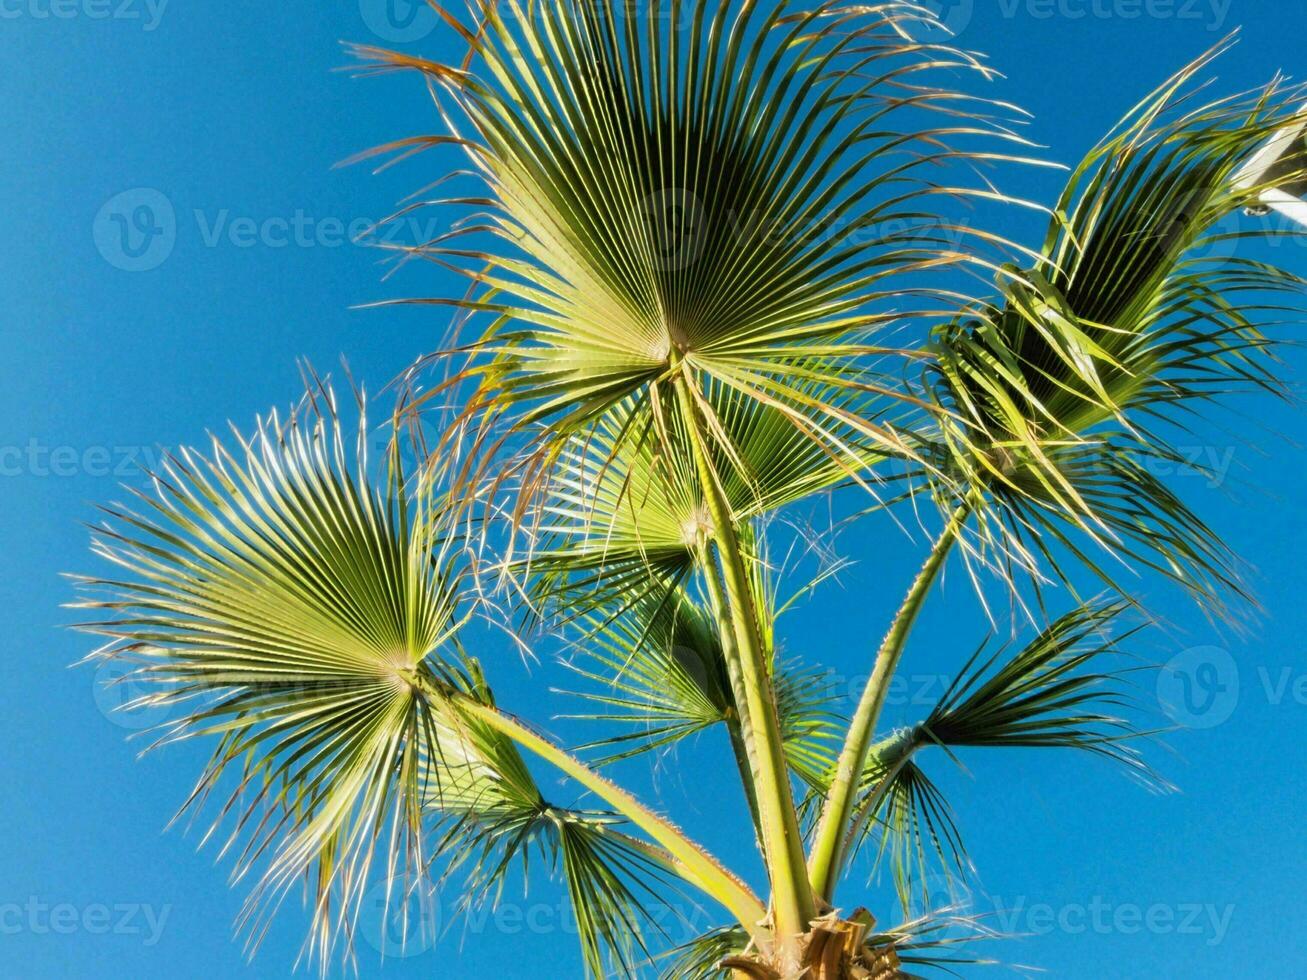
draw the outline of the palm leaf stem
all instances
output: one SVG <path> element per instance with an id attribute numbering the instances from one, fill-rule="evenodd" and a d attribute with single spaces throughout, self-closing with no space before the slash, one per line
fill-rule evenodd
<path id="1" fill-rule="evenodd" d="M 757 620 L 745 558 L 732 513 L 701 436 L 699 420 L 683 362 L 673 382 L 679 407 L 689 438 L 709 515 L 735 639 L 735 647 L 753 739 L 752 747 L 758 770 L 757 792 L 765 855 L 771 882 L 775 938 L 783 951 L 807 932 L 817 913 L 805 866 L 802 837 L 792 793 L 775 698 Z"/>
<path id="2" fill-rule="evenodd" d="M 908 729 L 891 739 L 888 745 L 884 746 L 883 758 L 886 765 L 875 786 L 856 806 L 843 840 L 843 854 L 852 852 L 862 838 L 864 828 L 869 818 L 879 810 L 889 793 L 893 791 L 895 784 L 903 770 L 926 743 L 920 728 Z"/>
<path id="3" fill-rule="evenodd" d="M 726 723 L 732 750 L 738 767 L 751 816 L 761 846 L 761 819 L 757 795 L 758 761 L 752 747 L 755 742 L 740 663 L 727 609 L 721 578 L 712 562 L 710 552 L 706 545 L 699 548 L 699 560 L 704 573 L 711 610 L 716 624 L 733 697 Z"/>
<path id="4" fill-rule="evenodd" d="M 972 510 L 974 498 L 968 498 L 953 514 L 933 546 L 916 578 L 909 589 L 878 652 L 873 670 L 859 702 L 837 764 L 836 773 L 824 806 L 810 855 L 809 866 L 813 890 L 827 901 L 831 900 L 847 854 L 847 832 L 852 819 L 860 776 L 865 766 L 877 723 L 890 685 L 906 647 L 907 641 L 929 594 Z"/>
<path id="5" fill-rule="evenodd" d="M 669 821 L 650 810 L 629 793 L 517 719 L 497 708 L 460 694 L 437 690 L 422 678 L 416 678 L 427 694 L 438 702 L 449 703 L 461 714 L 488 726 L 555 767 L 600 798 L 665 849 L 673 862 L 668 866 L 681 877 L 721 904 L 756 940 L 765 941 L 760 925 L 766 914 L 764 906 L 740 879 L 724 867 L 700 845 L 689 838 Z"/>

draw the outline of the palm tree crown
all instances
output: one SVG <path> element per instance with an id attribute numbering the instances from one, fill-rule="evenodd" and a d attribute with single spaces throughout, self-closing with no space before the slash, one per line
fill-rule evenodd
<path id="1" fill-rule="evenodd" d="M 465 188 L 420 205 L 451 210 L 448 232 L 399 251 L 468 277 L 464 296 L 414 300 L 456 310 L 454 351 L 426 357 L 400 381 L 386 450 L 373 459 L 365 403 L 349 408 L 316 376 L 295 408 L 167 461 L 131 506 L 109 506 L 93 547 L 114 571 L 81 580 L 87 629 L 107 641 L 93 656 L 130 662 L 151 703 L 178 707 L 160 742 L 202 737 L 216 745 L 186 808 L 220 797 L 214 832 L 257 879 L 243 923 L 254 945 L 289 888 L 307 881 L 313 924 L 306 951 L 323 962 L 351 947 L 370 888 L 403 905 L 432 873 L 459 876 L 468 902 L 495 901 L 512 873 L 538 859 L 567 886 L 587 971 L 640 976 L 663 953 L 667 977 L 897 977 L 926 966 L 968 962 L 949 915 L 919 915 L 928 879 L 969 874 L 959 821 L 928 772 L 931 758 L 979 747 L 1076 748 L 1162 786 L 1135 743 L 1141 733 L 1119 650 L 1139 618 L 1122 573 L 1153 568 L 1215 611 L 1237 606 L 1247 593 L 1228 547 L 1146 464 L 1175 456 L 1165 433 L 1216 398 L 1249 389 L 1279 393 L 1273 329 L 1297 315 L 1298 275 L 1238 256 L 1229 217 L 1304 178 L 1284 165 L 1249 179 L 1261 146 L 1304 122 L 1301 91 L 1279 84 L 1199 105 L 1200 78 L 1219 46 L 1150 93 L 1071 173 L 1040 245 L 1011 244 L 950 213 L 970 203 L 1011 204 L 989 172 L 1038 165 L 1010 107 L 941 85 L 992 74 L 978 56 L 918 39 L 931 13 L 913 2 L 655 0 L 638 10 L 583 0 L 500 0 L 444 17 L 468 50 L 460 64 L 360 48 L 366 71 L 417 71 L 429 84 L 443 130 L 375 150 L 404 156 L 453 145 L 470 161 L 446 179 Z M 862 522 L 925 499 L 939 506 L 938 531 L 852 705 L 822 687 L 816 670 L 783 655 L 784 612 L 839 571 L 837 562 L 796 586 L 778 552 L 783 516 L 848 492 Z M 764 869 L 759 889 L 602 770 L 708 731 L 725 735 Z M 996 580 L 1034 625 L 1023 646 L 968 645 L 940 702 L 906 729 L 882 731 L 881 712 L 925 600 L 957 551 L 984 592 Z M 482 619 L 562 640 L 592 740 L 571 750 L 497 700 L 487 679 Z M 723 925 L 668 954 L 651 911 L 677 889 L 713 904 Z M 860 855 L 891 871 L 903 922 L 879 927 L 847 879 Z M 551 769 L 594 804 L 553 802 L 536 767 Z M 409 436 L 442 400 L 456 403 L 433 445 Z M 1080 599 L 1085 570 L 1108 591 Z"/>

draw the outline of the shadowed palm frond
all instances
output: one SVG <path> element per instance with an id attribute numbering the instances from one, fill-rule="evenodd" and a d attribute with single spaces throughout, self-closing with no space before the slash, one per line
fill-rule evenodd
<path id="1" fill-rule="evenodd" d="M 623 726 L 624 731 L 586 746 L 609 751 L 598 763 L 607 764 L 672 745 L 684 738 L 722 723 L 743 763 L 744 733 L 719 629 L 708 610 L 679 591 L 666 600 L 651 599 L 616 619 L 592 622 L 577 645 L 581 651 L 571 667 L 592 685 L 589 689 L 568 692 L 594 702 L 600 710 L 575 717 Z M 832 702 L 820 672 L 789 668 L 776 662 L 773 652 L 773 676 L 783 743 L 792 770 L 807 783 L 816 782 L 830 765 L 836 733 Z"/>
<path id="2" fill-rule="evenodd" d="M 584 630 L 577 656 L 568 664 L 594 688 L 567 692 L 587 699 L 597 705 L 597 712 L 574 717 L 623 725 L 624 732 L 586 746 L 610 751 L 599 763 L 607 764 L 667 746 L 695 733 L 728 721 L 734 700 L 718 628 L 704 610 L 679 591 L 666 599 L 650 599 L 617 618 Z"/>
<path id="3" fill-rule="evenodd" d="M 642 935 L 652 920 L 646 910 L 650 903 L 661 904 L 656 888 L 670 875 L 667 855 L 625 834 L 623 819 L 614 814 L 558 806 L 547 801 L 515 744 L 501 732 L 473 719 L 459 717 L 441 725 L 428 751 L 425 811 L 434 817 L 432 859 L 446 861 L 446 875 L 467 872 L 460 904 L 466 910 L 484 902 L 497 903 L 515 866 L 527 877 L 533 852 L 543 857 L 550 873 L 565 880 L 585 964 L 593 976 L 638 976 L 638 963 L 650 956 Z M 485 704 L 494 700 L 475 665 L 469 673 L 468 694 Z"/>
<path id="4" fill-rule="evenodd" d="M 1238 212 L 1251 193 L 1233 177 L 1271 135 L 1299 118 L 1303 89 L 1274 84 L 1250 94 L 1196 107 L 1193 81 L 1223 46 L 1190 65 L 1149 97 L 1074 171 L 1056 209 L 1038 266 L 1007 269 L 1000 282 L 1004 296 L 935 331 L 935 391 L 948 415 L 941 433 L 958 484 L 982 495 L 978 524 L 982 550 L 1031 573 L 1050 565 L 1061 577 L 1058 552 L 1081 558 L 1114 588 L 1121 569 L 1108 569 L 1083 548 L 1085 540 L 1168 575 L 1208 605 L 1242 591 L 1235 561 L 1215 533 L 1146 469 L 1150 462 L 1176 455 L 1157 425 L 1183 423 L 1186 414 L 1207 401 L 1242 391 L 1282 392 L 1265 328 L 1301 312 L 1302 279 L 1288 271 L 1239 256 Z M 950 510 L 959 499 L 948 492 Z"/>
<path id="5" fill-rule="evenodd" d="M 749 936 L 741 929 L 733 927 L 722 927 L 710 931 L 675 949 L 668 956 L 669 962 L 660 975 L 662 980 L 731 980 L 735 975 L 730 969 L 722 966 L 722 962 L 729 957 L 743 954 L 749 944 Z"/>
<path id="6" fill-rule="evenodd" d="M 1084 605 L 1059 618 L 1010 660 L 1003 649 L 985 659 L 982 647 L 965 666 L 931 714 L 918 728 L 924 737 L 943 746 L 1074 748 L 1105 756 L 1149 779 L 1152 775 L 1136 751 L 1125 743 L 1141 734 L 1124 714 L 1136 707 L 1134 699 L 1124 690 L 1122 669 L 1085 670 L 1102 659 L 1118 655 L 1119 645 L 1138 629 L 1114 634 L 1111 629 L 1132 604 L 1119 602 Z"/>
<path id="7" fill-rule="evenodd" d="M 875 865 L 889 867 L 902 908 L 910 912 L 920 900 L 928 909 L 935 900 L 931 893 L 931 870 L 938 867 L 947 883 L 966 869 L 966 853 L 954 813 L 943 794 L 914 760 L 912 749 L 892 745 L 879 759 L 874 751 L 867 772 L 868 791 L 859 803 L 858 824 L 850 831 L 854 838 L 854 852 L 876 837 Z"/>
<path id="8" fill-rule="evenodd" d="M 540 613 L 552 612 L 566 621 L 601 608 L 616 612 L 649 596 L 665 599 L 668 591 L 686 580 L 698 560 L 697 545 L 712 523 L 693 464 L 688 435 L 680 416 L 661 421 L 648 405 L 628 399 L 570 442 L 539 498 L 541 514 L 529 525 L 537 538 L 528 555 L 516 561 L 510 574 L 528 581 L 524 589 Z M 732 388 L 710 381 L 702 397 L 712 434 L 711 463 L 736 521 L 742 524 L 767 516 L 785 505 L 844 484 L 860 483 L 874 492 L 870 469 L 885 456 L 850 426 L 827 425 L 825 433 L 840 440 L 841 453 L 835 454 L 794 421 L 804 413 L 760 404 Z M 868 416 L 864 395 L 801 379 L 794 386 L 808 397 L 858 417 Z"/>

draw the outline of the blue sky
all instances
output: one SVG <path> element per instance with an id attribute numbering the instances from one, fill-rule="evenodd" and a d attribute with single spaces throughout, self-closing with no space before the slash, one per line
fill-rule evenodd
<path id="1" fill-rule="evenodd" d="M 0 364 L 0 524 L 4 530 L 7 673 L 0 698 L 9 751 L 0 788 L 0 974 L 8 976 L 259 977 L 285 975 L 296 961 L 306 916 L 289 902 L 251 967 L 230 931 L 244 896 L 193 833 L 163 828 L 199 770 L 201 750 L 183 748 L 143 759 L 89 669 L 68 670 L 88 641 L 61 628 L 70 591 L 58 574 L 91 568 L 82 522 L 159 451 L 294 398 L 300 356 L 328 370 L 346 356 L 356 376 L 377 388 L 442 339 L 448 321 L 426 309 L 350 310 L 373 299 L 462 288 L 430 270 L 382 283 L 377 252 L 348 244 L 348 232 L 386 215 L 400 198 L 434 178 L 430 163 L 382 173 L 332 166 L 364 147 L 435 128 L 424 92 L 413 79 L 357 80 L 334 70 L 347 63 L 341 39 L 440 55 L 443 35 L 399 1 L 341 0 L 317 4 L 222 4 L 177 0 L 0 0 L 0 256 Z M 1160 692 L 1186 723 L 1152 758 L 1182 792 L 1153 796 L 1093 759 L 976 752 L 961 773 L 939 758 L 932 769 L 955 805 L 981 878 L 975 906 L 1009 911 L 1001 925 L 1029 936 L 986 952 L 1069 978 L 1280 977 L 1301 974 L 1307 922 L 1298 893 L 1307 852 L 1299 820 L 1307 800 L 1307 675 L 1301 489 L 1307 456 L 1296 442 L 1299 410 L 1259 401 L 1194 432 L 1187 442 L 1227 479 L 1176 474 L 1175 484 L 1247 557 L 1266 614 L 1245 638 L 1211 624 L 1159 584 L 1142 578 L 1138 590 L 1171 625 L 1134 645 L 1147 661 L 1176 664 Z M 1242 91 L 1279 71 L 1302 76 L 1307 12 L 1301 5 L 1240 0 L 952 0 L 943 13 L 1006 76 L 993 91 L 1033 112 L 1032 137 L 1069 163 L 1163 77 L 1241 24 L 1243 41 L 1218 64 L 1220 92 Z M 358 944 L 364 976 L 577 976 L 578 958 L 554 888 L 544 885 L 495 914 L 453 927 L 439 946 L 379 962 L 377 931 Z M 921 543 L 871 524 L 843 540 L 859 565 L 790 620 L 788 649 L 847 678 L 866 674 L 878 635 L 919 560 Z M 915 634 L 891 721 L 910 721 L 985 632 L 983 617 L 956 568 Z M 635 765 L 622 772 L 635 786 L 662 791 L 676 817 L 741 869 L 755 866 L 731 784 L 711 803 L 690 804 L 727 758 L 708 738 L 651 776 Z M 540 692 L 560 678 L 547 664 L 525 671 L 507 645 L 484 653 L 501 702 L 539 715 Z M 1244 247 L 1307 274 L 1307 237 Z M 1048 202 L 1057 191 L 1056 175 L 1029 171 L 1007 189 Z M 1036 243 L 1038 220 L 1012 212 L 995 229 Z M 1295 383 L 1307 376 L 1307 357 L 1290 350 L 1285 368 Z M 889 908 L 883 881 L 868 887 L 867 901 Z M 1157 705 L 1158 684 L 1140 680 L 1140 699 Z"/>

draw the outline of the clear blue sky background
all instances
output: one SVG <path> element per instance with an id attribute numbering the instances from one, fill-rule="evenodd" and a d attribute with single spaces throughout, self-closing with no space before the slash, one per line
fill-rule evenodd
<path id="1" fill-rule="evenodd" d="M 0 0 L 0 464 L 5 669 L 0 708 L 6 750 L 0 802 L 0 977 L 264 977 L 291 971 L 306 917 L 290 902 L 251 967 L 230 934 L 244 894 L 192 835 L 162 829 L 199 769 L 199 751 L 181 749 L 138 761 L 125 729 L 94 695 L 93 670 L 68 670 L 88 641 L 59 628 L 70 591 L 58 573 L 91 567 L 82 522 L 153 445 L 174 446 L 294 397 L 298 356 L 330 369 L 345 354 L 358 377 L 377 387 L 439 341 L 447 321 L 429 310 L 350 311 L 351 305 L 404 293 L 442 293 L 461 286 L 428 270 L 382 284 L 375 252 L 342 243 L 339 227 L 383 216 L 401 196 L 432 179 L 431 164 L 402 167 L 378 177 L 332 165 L 362 148 L 434 128 L 426 96 L 414 79 L 354 80 L 339 72 L 342 38 L 440 53 L 438 36 L 411 42 L 391 36 L 381 3 L 251 4 L 125 0 Z M 1303 449 L 1261 430 L 1300 431 L 1298 411 L 1260 402 L 1229 426 L 1256 434 L 1260 453 L 1214 425 L 1191 440 L 1231 463 L 1231 478 L 1215 489 L 1191 473 L 1175 483 L 1252 562 L 1266 619 L 1246 640 L 1214 627 L 1152 581 L 1139 588 L 1176 627 L 1139 643 L 1143 656 L 1162 663 L 1196 646 L 1227 649 L 1237 667 L 1208 649 L 1180 662 L 1225 686 L 1215 706 L 1154 756 L 1182 793 L 1152 796 L 1093 759 L 976 752 L 960 774 L 939 757 L 932 767 L 957 808 L 983 882 L 976 907 L 1013 909 L 1012 927 L 1030 938 L 993 947 L 990 954 L 1074 979 L 1303 976 L 1307 929 L 1302 900 L 1307 709 L 1293 683 L 1304 676 Z M 995 92 L 1034 112 L 1033 136 L 1069 163 L 1163 76 L 1242 24 L 1243 42 L 1219 64 L 1221 91 L 1243 90 L 1279 70 L 1303 75 L 1307 14 L 1302 5 L 1258 0 L 980 0 L 954 4 L 966 44 L 988 52 L 1006 76 Z M 790 621 L 788 649 L 854 678 L 866 672 L 877 636 L 919 559 L 920 544 L 871 525 L 844 542 L 861 565 Z M 559 925 L 558 893 L 546 885 L 520 906 L 533 914 L 454 927 L 438 948 L 381 965 L 372 941 L 359 943 L 364 976 L 578 976 L 573 937 Z M 675 815 L 743 869 L 756 866 L 731 784 L 704 795 L 721 747 L 710 739 L 681 753 L 685 770 L 655 776 Z M 918 687 L 956 666 L 984 629 L 964 580 L 955 573 L 931 606 L 906 663 Z M 175 211 L 176 243 L 157 268 L 133 273 L 100 212 L 115 196 L 139 187 L 157 190 Z M 556 672 L 545 666 L 527 674 L 507 646 L 485 653 L 503 703 L 537 713 Z M 1307 274 L 1307 238 L 1249 247 Z M 1058 178 L 1033 172 L 1016 191 L 1051 201 Z M 1036 242 L 1037 220 L 1013 212 L 999 230 Z M 925 712 L 909 693 L 894 708 L 899 722 Z M 869 887 L 867 901 L 889 907 L 884 882 Z M 1307 358 L 1289 355 L 1291 377 L 1307 378 Z M 1140 697 L 1156 704 L 1155 684 L 1146 679 Z M 637 765 L 626 772 L 637 786 L 650 783 Z"/>

